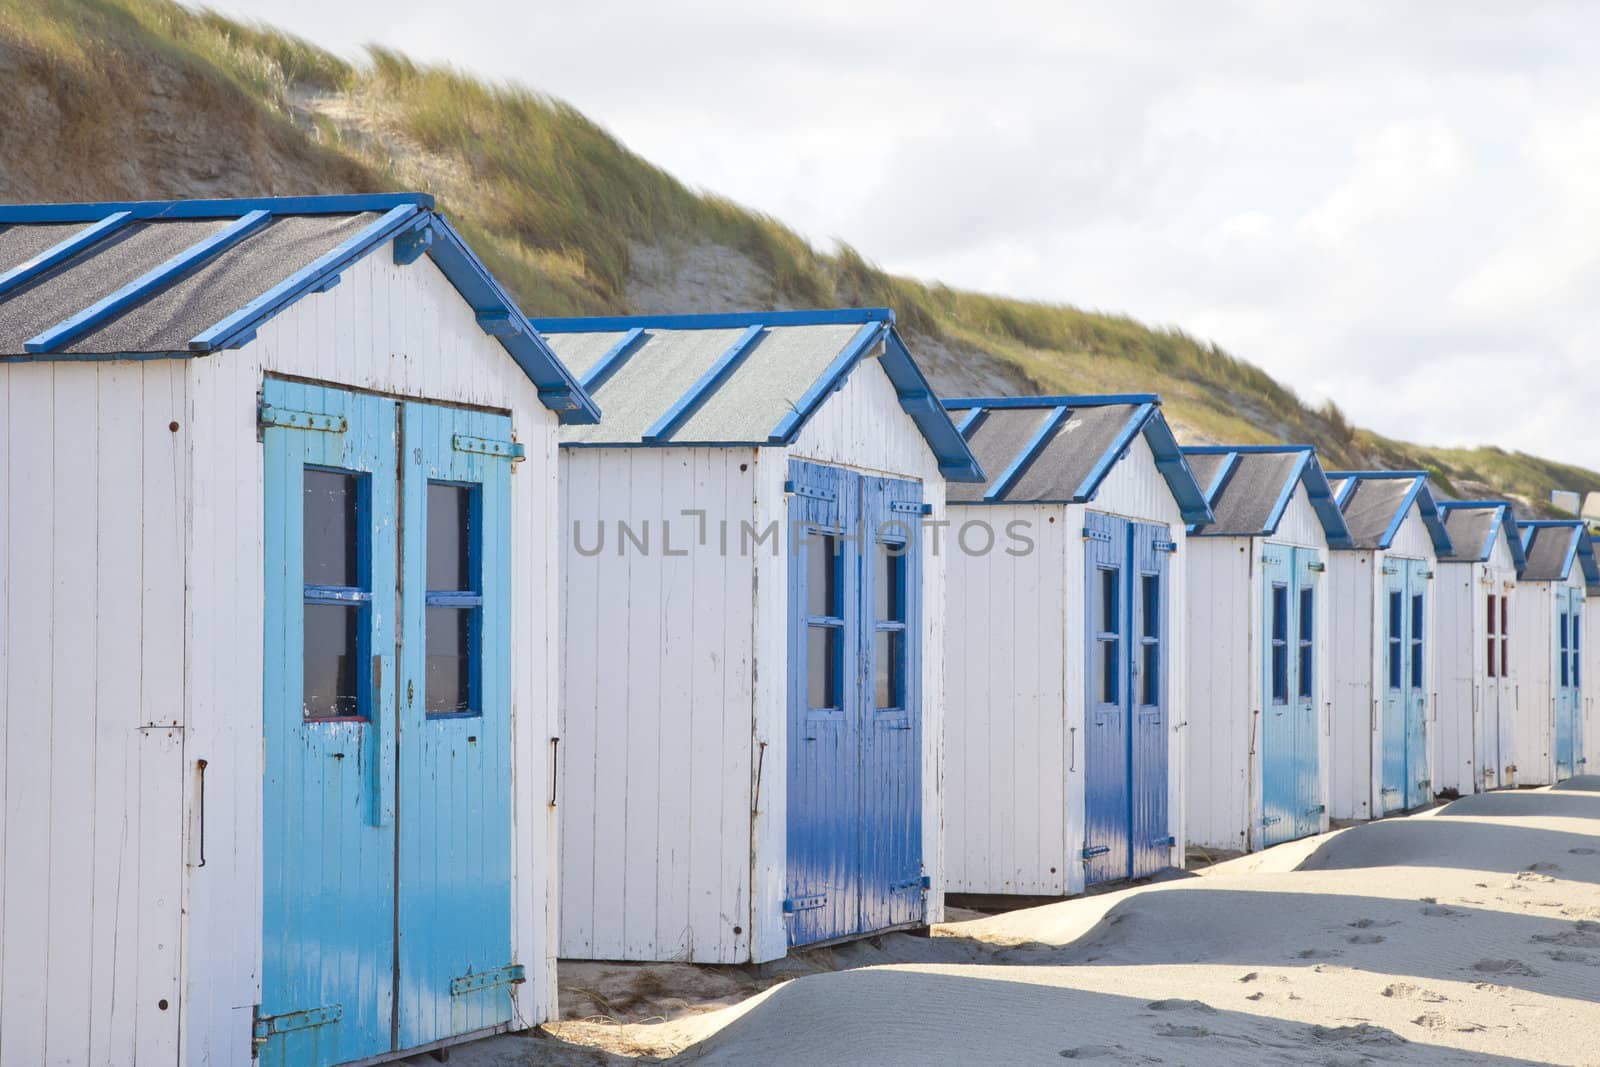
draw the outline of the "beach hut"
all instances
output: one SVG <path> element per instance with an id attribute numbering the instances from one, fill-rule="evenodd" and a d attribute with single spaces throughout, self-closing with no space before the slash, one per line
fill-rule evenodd
<path id="1" fill-rule="evenodd" d="M 5 722 L 0 1063 L 347 1063 L 548 1019 L 556 1006 L 549 884 L 554 843 L 546 749 L 555 724 L 556 422 L 594 420 L 596 409 L 426 195 L 398 195 L 0 207 L 0 722 Z"/>
<path id="2" fill-rule="evenodd" d="M 977 894 L 1061 895 L 1083 891 L 1086 885 L 1148 875 L 1184 862 L 1184 669 L 1185 527 L 1212 517 L 1153 395 L 977 398 L 945 401 L 990 479 L 950 488 L 946 849 L 950 891 Z"/>
<path id="3" fill-rule="evenodd" d="M 1330 815 L 1340 819 L 1367 819 L 1419 806 L 1433 799 L 1427 724 L 1430 688 L 1434 684 L 1433 597 L 1430 590 L 1439 557 L 1453 551 L 1424 471 L 1327 472 L 1355 547 L 1330 554 L 1331 641 L 1333 701 L 1330 731 Z"/>
<path id="4" fill-rule="evenodd" d="M 1190 843 L 1207 848 L 1248 851 L 1321 832 L 1327 828 L 1328 607 L 1324 577 L 1330 548 L 1350 548 L 1349 532 L 1314 450 L 1310 446 L 1188 447 L 1183 452 L 1205 493 L 1215 521 L 1189 530 L 1187 574 L 1188 826 Z"/>
<path id="5" fill-rule="evenodd" d="M 1586 588 L 1600 583 L 1592 542 L 1582 520 L 1546 520 L 1520 523 L 1526 560 L 1511 607 L 1516 633 L 1511 647 L 1520 694 L 1515 718 L 1511 785 L 1548 785 L 1585 772 L 1587 764 L 1585 726 L 1587 708 L 1583 691 Z"/>
<path id="6" fill-rule="evenodd" d="M 606 410 L 600 424 L 562 430 L 561 477 L 566 530 L 561 768 L 561 951 L 564 957 L 733 963 L 781 958 L 789 948 L 935 922 L 942 914 L 940 750 L 943 712 L 944 560 L 922 523 L 944 521 L 945 479 L 975 479 L 980 469 L 912 358 L 887 309 L 539 321 L 536 325 Z"/>
<path id="7" fill-rule="evenodd" d="M 1512 603 L 1524 557 L 1520 531 L 1512 507 L 1505 501 L 1440 502 L 1439 510 L 1454 551 L 1440 556 L 1436 583 L 1438 706 L 1434 734 L 1434 790 L 1468 794 L 1510 784 L 1505 776 L 1512 757 L 1514 713 L 1518 694 L 1516 662 L 1512 654 Z"/>

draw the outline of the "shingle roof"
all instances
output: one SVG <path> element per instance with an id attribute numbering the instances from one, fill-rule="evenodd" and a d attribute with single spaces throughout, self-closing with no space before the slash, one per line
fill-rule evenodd
<path id="1" fill-rule="evenodd" d="M 1388 549 L 1399 531 L 1413 503 L 1417 506 L 1437 555 L 1449 555 L 1453 548 L 1428 485 L 1428 475 L 1421 471 L 1328 471 L 1327 475 L 1351 535 L 1352 547 L 1369 550 Z"/>
<path id="2" fill-rule="evenodd" d="M 1600 572 L 1586 526 L 1581 520 L 1544 520 L 1524 522 L 1521 526 L 1526 563 L 1520 576 L 1522 581 L 1544 581 L 1563 582 L 1568 579 L 1574 562 L 1580 562 L 1586 586 L 1600 585 Z"/>
<path id="3" fill-rule="evenodd" d="M 339 196 L 0 206 L 0 361 L 201 356 L 248 343 L 262 323 L 305 296 L 329 289 L 352 263 L 392 243 L 397 264 L 428 255 L 538 388 L 543 402 L 569 422 L 593 421 L 599 414 L 589 397 L 535 333 L 509 296 L 422 193 Z"/>
<path id="4" fill-rule="evenodd" d="M 944 400 L 945 407 L 959 416 L 961 430 L 989 477 L 983 484 L 950 488 L 949 498 L 952 503 L 1075 503 L 1091 501 L 1106 475 L 1136 436 L 1143 435 L 1186 522 L 1209 522 L 1212 516 L 1202 491 L 1160 411 L 1158 397 L 1142 394 L 1115 396 L 1057 396 L 965 398 Z"/>
<path id="5" fill-rule="evenodd" d="M 1214 446 L 1187 448 L 1182 451 L 1205 491 L 1215 519 L 1208 525 L 1192 528 L 1191 533 L 1203 536 L 1269 536 L 1276 532 L 1296 488 L 1302 486 L 1331 547 L 1350 547 L 1350 534 L 1313 447 L 1304 445 Z"/>
<path id="6" fill-rule="evenodd" d="M 1496 539 L 1503 536 L 1519 572 L 1524 568 L 1525 560 L 1518 524 L 1510 504 L 1504 501 L 1441 501 L 1438 506 L 1453 548 L 1453 552 L 1439 557 L 1441 562 L 1485 562 L 1491 557 Z"/>
<path id="7" fill-rule="evenodd" d="M 535 320 L 534 326 L 594 395 L 606 414 L 597 425 L 562 430 L 563 447 L 683 445 L 759 446 L 788 444 L 862 361 L 875 357 L 897 392 L 901 408 L 915 421 L 948 479 L 965 482 L 983 477 L 981 469 L 899 336 L 891 310 L 867 309 Z"/>

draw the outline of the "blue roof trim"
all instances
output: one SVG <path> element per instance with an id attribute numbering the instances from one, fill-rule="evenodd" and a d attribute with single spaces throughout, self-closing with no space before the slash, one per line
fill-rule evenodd
<path id="1" fill-rule="evenodd" d="M 1587 532 L 1586 524 L 1581 520 L 1536 520 L 1519 523 L 1523 531 L 1524 546 L 1530 545 L 1534 534 L 1537 530 L 1563 528 L 1571 531 L 1570 541 L 1559 579 L 1564 582 L 1570 575 L 1574 562 L 1580 562 L 1585 579 L 1585 585 L 1590 587 L 1600 585 L 1600 565 L 1597 561 L 1592 541 Z"/>
<path id="2" fill-rule="evenodd" d="M 644 335 L 643 327 L 635 327 L 609 348 L 579 379 L 583 388 L 592 392 L 615 372 Z"/>
<path id="3" fill-rule="evenodd" d="M 293 215 L 346 214 L 388 210 L 404 205 L 430 211 L 434 206 L 434 199 L 429 193 L 403 193 L 209 199 L 166 201 L 132 201 L 19 205 L 0 205 L 0 225 L 94 222 L 125 211 L 132 220 L 170 220 L 238 217 L 255 210 L 266 210 L 277 216 Z"/>
<path id="4" fill-rule="evenodd" d="M 969 432 L 983 416 L 985 410 L 981 408 L 974 408 L 969 410 L 957 425 L 957 429 L 965 438 Z"/>
<path id="5" fill-rule="evenodd" d="M 1483 562 L 1491 558 L 1495 540 L 1504 533 L 1516 568 L 1519 573 L 1525 568 L 1526 560 L 1522 533 L 1512 505 L 1505 500 L 1481 500 L 1477 501 L 1442 501 L 1437 504 L 1441 517 L 1458 510 L 1493 510 L 1496 514 L 1483 543 L 1474 561 Z"/>
<path id="6" fill-rule="evenodd" d="M 1269 516 L 1263 533 L 1269 535 L 1274 534 L 1280 524 L 1295 490 L 1302 480 L 1307 466 L 1314 454 L 1308 450 L 1302 450 L 1298 462 L 1283 486 Z"/>
<path id="7" fill-rule="evenodd" d="M 239 346 L 252 339 L 258 326 L 306 293 L 323 285 L 330 276 L 336 274 L 375 246 L 390 239 L 413 222 L 419 210 L 415 204 L 407 203 L 392 208 L 383 216 L 341 244 L 190 340 L 187 346 L 191 352 L 204 353 Z"/>
<path id="8" fill-rule="evenodd" d="M 1001 409 L 1070 407 L 1075 408 L 1122 405 L 1160 405 L 1160 397 L 1155 394 L 1092 394 L 1088 395 L 1053 395 L 944 398 L 941 402 L 947 410 L 959 410 L 971 408 Z"/>
<path id="9" fill-rule="evenodd" d="M 1198 454 L 1222 454 L 1225 458 L 1214 475 L 1209 486 L 1201 488 L 1208 507 L 1214 508 L 1218 497 L 1231 479 L 1238 466 L 1238 451 L 1227 447 L 1202 446 L 1182 449 L 1185 455 Z M 1206 535 L 1203 524 L 1195 522 L 1188 524 L 1187 532 L 1192 535 Z"/>
<path id="10" fill-rule="evenodd" d="M 885 338 L 885 352 L 879 363 L 898 393 L 901 407 L 916 423 L 937 458 L 940 472 L 951 481 L 980 483 L 986 480 L 983 470 L 968 446 L 966 439 L 957 429 L 940 403 L 932 386 L 909 352 L 896 330 L 890 327 Z"/>
<path id="11" fill-rule="evenodd" d="M 717 387 L 742 361 L 758 338 L 764 334 L 766 327 L 751 324 L 713 364 L 642 436 L 646 442 L 663 442 L 696 411 Z"/>
<path id="12" fill-rule="evenodd" d="M 1150 410 L 1143 420 L 1142 431 L 1154 457 L 1156 467 L 1163 476 L 1179 508 L 1182 519 L 1189 524 L 1202 525 L 1214 522 L 1214 515 L 1203 491 L 1159 408 L 1159 398 L 1149 405 Z"/>
<path id="13" fill-rule="evenodd" d="M 1074 499 L 1081 501 L 1092 500 L 1100 485 L 1113 466 L 1157 409 L 1154 402 L 1145 402 L 1138 405 L 1113 442 L 1100 457 L 1074 492 Z"/>
<path id="14" fill-rule="evenodd" d="M 624 331 L 633 328 L 683 330 L 741 328 L 758 325 L 769 327 L 813 325 L 836 325 L 873 322 L 892 324 L 895 320 L 893 310 L 886 308 L 847 308 L 788 311 L 758 311 L 729 313 L 555 318 L 538 318 L 531 320 L 534 327 L 544 334 Z"/>
<path id="15" fill-rule="evenodd" d="M 984 499 L 991 501 L 1001 498 L 1045 446 L 1068 416 L 1071 409 L 1065 406 L 1057 406 L 1043 419 L 1035 432 L 1007 467 L 996 479 L 984 494 Z"/>
<path id="16" fill-rule="evenodd" d="M 1402 526 L 1412 504 L 1416 503 L 1437 556 L 1453 554 L 1454 550 L 1429 487 L 1427 471 L 1406 470 L 1402 471 L 1327 471 L 1328 479 L 1344 479 L 1345 483 L 1337 498 L 1342 512 L 1359 480 L 1378 480 L 1411 479 L 1413 484 L 1379 542 L 1377 550 L 1387 550 Z"/>
<path id="17" fill-rule="evenodd" d="M 269 222 L 272 216 L 268 210 L 258 209 L 249 212 L 76 314 L 33 337 L 23 345 L 31 353 L 47 353 L 67 345 L 128 309 L 170 286 L 212 257 L 237 243 Z"/>
<path id="18" fill-rule="evenodd" d="M 829 395 L 841 385 L 860 360 L 887 332 L 890 327 L 878 320 L 871 320 L 864 325 L 826 369 L 820 378 L 811 385 L 769 435 L 769 443 L 787 444 Z"/>
<path id="19" fill-rule="evenodd" d="M 127 224 L 132 218 L 131 212 L 118 210 L 17 266 L 0 275 L 0 294 L 4 294 L 29 282 L 68 260 Z"/>
<path id="20" fill-rule="evenodd" d="M 1350 532 L 1339 505 L 1335 498 L 1330 484 L 1313 449 L 1308 453 L 1309 459 L 1302 470 L 1301 481 L 1307 490 L 1308 498 L 1324 529 L 1330 549 L 1348 549 L 1354 547 Z"/>

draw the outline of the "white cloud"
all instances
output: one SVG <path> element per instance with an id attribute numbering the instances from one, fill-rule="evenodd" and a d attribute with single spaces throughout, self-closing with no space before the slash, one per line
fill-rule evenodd
<path id="1" fill-rule="evenodd" d="M 574 3 L 455 0 L 444 17 L 425 0 L 241 0 L 221 7 L 277 23 L 349 55 L 370 40 L 565 97 L 677 176 L 783 218 L 814 240 L 845 239 L 888 268 L 965 286 L 1130 313 L 1153 323 L 1177 324 L 1267 368 L 1313 400 L 1332 395 L 1356 420 L 1392 435 L 1447 444 L 1490 442 L 1600 467 L 1600 434 L 1588 416 L 1600 403 L 1600 331 L 1590 310 L 1600 279 L 1600 202 L 1590 190 L 1600 167 L 1600 71 L 1586 47 L 1600 29 L 1600 10 L 1578 1 L 1409 7 L 1376 1 L 1317 6 L 1273 2 L 935 5 L 898 0 L 826 0 L 805 5 Z"/>

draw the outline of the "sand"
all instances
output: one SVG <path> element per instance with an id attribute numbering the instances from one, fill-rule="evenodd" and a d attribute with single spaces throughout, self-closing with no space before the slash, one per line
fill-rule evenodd
<path id="1" fill-rule="evenodd" d="M 563 987 L 587 982 L 621 1013 L 607 1012 L 568 988 L 563 1007 L 590 1020 L 552 1024 L 535 1037 L 511 1036 L 457 1050 L 451 1062 L 472 1065 L 681 1061 L 708 1064 L 1166 1063 L 1600 1063 L 1600 778 L 1556 788 L 1473 796 L 1423 814 L 1362 825 L 1219 864 L 1198 875 L 937 927 L 930 938 L 898 934 L 796 959 L 763 975 L 750 968 L 626 967 L 591 964 L 563 969 Z"/>

